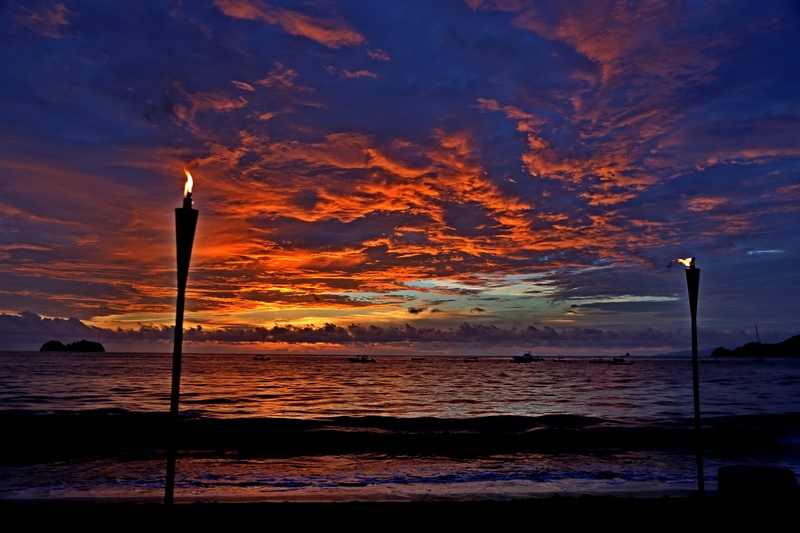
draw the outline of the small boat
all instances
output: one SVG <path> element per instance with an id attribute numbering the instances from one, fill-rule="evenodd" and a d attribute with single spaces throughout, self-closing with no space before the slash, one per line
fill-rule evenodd
<path id="1" fill-rule="evenodd" d="M 543 357 L 535 356 L 529 351 L 520 356 L 513 356 L 511 360 L 512 363 L 528 363 L 542 361 L 545 359 Z"/>
<path id="2" fill-rule="evenodd" d="M 613 357 L 608 363 L 612 365 L 632 365 L 635 363 L 632 361 L 628 360 L 624 357 Z"/>
<path id="3" fill-rule="evenodd" d="M 271 358 L 262 354 L 258 354 L 253 357 L 253 360 L 260 361 L 269 361 Z"/>
<path id="4" fill-rule="evenodd" d="M 552 362 L 561 363 L 566 362 L 565 358 L 563 356 L 559 356 L 551 359 Z"/>
<path id="5" fill-rule="evenodd" d="M 465 358 L 464 357 L 463 362 L 468 363 L 479 362 L 479 359 L 477 358 Z"/>
<path id="6" fill-rule="evenodd" d="M 376 362 L 376 360 L 365 355 L 361 355 L 363 356 L 350 357 L 348 358 L 348 362 L 357 363 L 372 363 Z"/>
<path id="7" fill-rule="evenodd" d="M 411 360 L 414 361 L 422 361 L 426 358 L 422 357 L 411 357 Z"/>
<path id="8" fill-rule="evenodd" d="M 601 358 L 594 358 L 590 360 L 590 363 L 599 364 L 606 364 L 609 362 L 605 359 Z"/>

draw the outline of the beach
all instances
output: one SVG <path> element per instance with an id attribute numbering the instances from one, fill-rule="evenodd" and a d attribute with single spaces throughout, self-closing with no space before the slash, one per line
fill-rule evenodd
<path id="1" fill-rule="evenodd" d="M 781 527 L 794 522 L 800 503 L 799 497 L 724 499 L 716 497 L 672 497 L 644 498 L 632 496 L 585 496 L 573 497 L 551 496 L 546 498 L 506 501 L 486 500 L 466 502 L 428 502 L 248 503 L 205 503 L 177 504 L 169 507 L 159 504 L 75 502 L 19 503 L 0 502 L 0 511 L 7 520 L 21 520 L 29 527 L 63 527 L 68 524 L 79 524 L 82 529 L 106 529 L 119 526 L 156 528 L 162 523 L 173 527 L 207 529 L 212 527 L 285 528 L 308 530 L 344 528 L 354 530 L 413 528 L 419 530 L 498 528 L 534 528 L 543 526 L 578 527 L 621 530 L 710 527 L 739 527 L 748 524 L 764 527 Z"/>

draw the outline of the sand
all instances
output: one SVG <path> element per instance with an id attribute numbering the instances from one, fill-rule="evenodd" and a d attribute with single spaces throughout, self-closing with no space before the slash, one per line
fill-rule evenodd
<path id="1" fill-rule="evenodd" d="M 106 499 L 12 499 L 0 500 L 0 510 L 7 524 L 22 524 L 26 528 L 78 526 L 83 530 L 102 530 L 146 528 L 150 530 L 161 530 L 160 524 L 173 528 L 207 531 L 218 528 L 287 529 L 306 531 L 325 529 L 334 530 L 400 529 L 450 531 L 456 528 L 471 531 L 485 528 L 493 532 L 503 528 L 534 529 L 542 525 L 599 530 L 663 530 L 669 528 L 729 528 L 736 532 L 747 526 L 780 530 L 791 528 L 800 510 L 800 489 L 793 471 L 784 468 L 742 466 L 721 470 L 719 484 L 702 496 L 695 492 L 685 495 L 660 494 L 651 491 L 572 495 L 541 495 L 537 497 L 502 499 L 496 494 L 483 499 L 476 493 L 465 499 L 436 499 L 412 501 L 382 501 L 377 497 L 368 501 L 282 502 L 210 501 L 182 503 L 176 494 L 176 503 L 168 506 L 151 498 L 146 502 Z"/>
<path id="2" fill-rule="evenodd" d="M 395 529 L 436 530 L 462 528 L 468 531 L 485 528 L 495 531 L 503 528 L 534 529 L 545 524 L 571 528 L 575 527 L 623 530 L 661 530 L 668 527 L 735 527 L 738 531 L 743 524 L 780 527 L 794 523 L 800 506 L 800 497 L 792 496 L 765 498 L 722 498 L 714 496 L 694 497 L 581 496 L 575 497 L 556 496 L 510 501 L 361 502 L 199 503 L 171 505 L 74 501 L 26 502 L 2 501 L 0 505 L 6 524 L 21 523 L 27 528 L 79 526 L 83 530 L 147 527 L 149 531 L 160 529 L 158 524 L 204 531 L 223 527 L 227 530 L 242 527 L 261 530 L 290 528 L 305 531 L 324 529 L 338 530 Z"/>

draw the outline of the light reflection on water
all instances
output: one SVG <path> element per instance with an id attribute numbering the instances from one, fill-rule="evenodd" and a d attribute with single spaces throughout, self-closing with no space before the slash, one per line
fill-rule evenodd
<path id="1" fill-rule="evenodd" d="M 548 361 L 513 365 L 508 357 L 485 357 L 478 363 L 466 363 L 458 357 L 428 356 L 421 362 L 398 356 L 376 356 L 377 363 L 349 363 L 344 356 L 272 356 L 270 361 L 255 361 L 247 355 L 184 355 L 181 385 L 181 410 L 216 417 L 321 418 L 339 416 L 362 416 L 468 418 L 492 415 L 537 416 L 547 414 L 575 414 L 643 424 L 693 416 L 691 363 L 688 358 L 634 358 L 634 366 L 592 365 L 587 358 L 568 359 L 564 364 Z M 0 409 L 59 410 L 83 410 L 113 408 L 142 412 L 164 412 L 169 408 L 171 354 L 60 354 L 34 353 L 0 353 Z M 781 359 L 755 365 L 748 360 L 727 360 L 721 364 L 701 365 L 701 410 L 704 416 L 800 412 L 800 360 Z"/>

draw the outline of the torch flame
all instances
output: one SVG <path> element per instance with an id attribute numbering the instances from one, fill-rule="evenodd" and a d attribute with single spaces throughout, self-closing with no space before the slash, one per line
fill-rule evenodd
<path id="1" fill-rule="evenodd" d="M 683 258 L 675 259 L 674 262 L 678 262 L 682 264 L 687 267 L 692 267 L 694 264 L 695 260 L 694 256 L 690 258 Z"/>
<path id="2" fill-rule="evenodd" d="M 184 194 L 187 197 L 191 195 L 193 186 L 193 180 L 192 176 L 188 170 L 184 167 L 184 171 L 186 175 L 187 179 L 185 186 Z"/>

